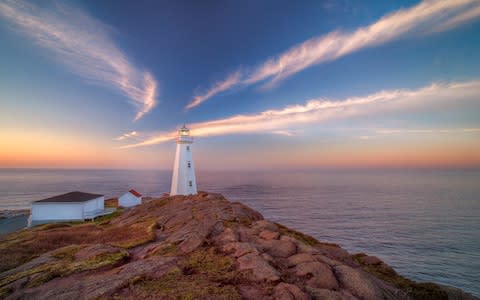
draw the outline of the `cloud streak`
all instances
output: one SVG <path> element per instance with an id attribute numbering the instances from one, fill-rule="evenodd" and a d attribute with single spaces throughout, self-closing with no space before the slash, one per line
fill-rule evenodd
<path id="1" fill-rule="evenodd" d="M 293 105 L 280 109 L 264 111 L 256 114 L 238 115 L 223 119 L 202 122 L 189 125 L 193 135 L 199 137 L 238 134 L 252 134 L 261 133 L 284 134 L 307 124 L 313 124 L 334 119 L 342 119 L 379 113 L 398 112 L 423 109 L 432 110 L 446 110 L 453 105 L 457 105 L 461 101 L 472 101 L 477 98 L 480 93 L 480 79 L 475 81 L 446 83 L 436 83 L 415 90 L 403 89 L 381 91 L 366 96 L 349 98 L 341 100 L 330 100 L 321 98 L 310 100 L 303 104 Z M 142 141 L 123 146 L 121 148 L 131 148 L 157 144 L 173 140 L 176 135 L 176 131 L 158 133 Z"/>
<path id="2" fill-rule="evenodd" d="M 186 107 L 187 110 L 199 105 L 208 99 L 219 93 L 229 89 L 239 83 L 241 73 L 239 71 L 229 75 L 227 78 L 221 81 L 217 81 L 206 93 L 197 93 L 194 98 Z"/>
<path id="3" fill-rule="evenodd" d="M 157 103 L 156 99 L 158 91 L 157 83 L 150 72 L 137 68 L 119 48 L 113 40 L 111 28 L 90 16 L 85 11 L 58 3 L 50 8 L 41 7 L 34 4 L 21 1 L 13 1 L 7 0 L 0 3 L 0 16 L 9 21 L 13 29 L 21 32 L 38 45 L 52 52 L 55 59 L 68 67 L 71 72 L 85 78 L 88 82 L 97 84 L 114 89 L 128 97 L 136 109 L 135 121 L 139 119 L 152 110 Z"/>
<path id="4" fill-rule="evenodd" d="M 138 133 L 136 131 L 132 131 L 121 135 L 116 138 L 114 140 L 121 141 L 128 139 L 133 139 L 138 138 Z"/>
<path id="5" fill-rule="evenodd" d="M 268 80 L 265 86 L 272 86 L 284 79 L 312 66 L 334 60 L 365 48 L 372 47 L 387 43 L 409 34 L 425 34 L 449 30 L 464 23 L 480 17 L 480 2 L 476 0 L 426 0 L 414 6 L 399 10 L 383 17 L 374 23 L 357 29 L 351 32 L 334 31 L 322 36 L 316 37 L 294 46 L 285 52 L 262 63 L 248 72 L 235 72 L 236 76 L 231 75 L 218 82 L 229 82 L 222 88 L 218 88 L 218 84 L 214 84 L 211 88 L 204 93 L 196 96 L 186 107 L 190 109 L 204 102 L 210 98 L 232 87 L 250 85 Z"/>

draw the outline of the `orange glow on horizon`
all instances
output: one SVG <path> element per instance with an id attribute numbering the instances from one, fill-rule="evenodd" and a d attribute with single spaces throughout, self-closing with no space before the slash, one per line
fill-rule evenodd
<path id="1" fill-rule="evenodd" d="M 480 142 L 475 139 L 448 139 L 442 140 L 430 138 L 405 142 L 401 140 L 379 140 L 365 141 L 351 140 L 339 143 L 317 144 L 290 143 L 281 147 L 275 146 L 243 145 L 225 150 L 213 148 L 207 143 L 195 149 L 195 156 L 199 169 L 276 169 L 352 168 L 375 167 L 390 167 L 394 168 L 409 167 L 480 167 Z M 39 131 L 35 132 L 21 132 L 14 130 L 0 133 L 0 139 L 3 143 L 0 148 L 0 167 L 7 168 L 127 168 L 170 169 L 173 162 L 173 144 L 169 146 L 128 149 L 117 149 L 114 142 L 108 143 L 85 137 L 78 137 L 51 134 Z"/>

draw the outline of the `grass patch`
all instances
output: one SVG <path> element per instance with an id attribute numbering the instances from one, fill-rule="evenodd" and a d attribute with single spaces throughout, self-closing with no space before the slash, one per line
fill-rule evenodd
<path id="1" fill-rule="evenodd" d="M 158 279 L 144 279 L 133 282 L 123 291 L 119 298 L 125 297 L 133 299 L 149 298 L 174 299 L 243 299 L 234 286 L 236 278 L 240 275 L 236 272 L 234 262 L 232 258 L 220 254 L 213 248 L 203 248 L 195 251 L 186 256 L 178 264 L 178 266 L 165 275 Z"/>
<path id="2" fill-rule="evenodd" d="M 51 256 L 56 258 L 59 259 L 63 259 L 73 261 L 77 252 L 85 247 L 85 246 L 76 245 L 72 245 L 57 250 L 53 252 Z"/>
<path id="3" fill-rule="evenodd" d="M 61 223 L 41 225 L 28 230 L 24 230 L 7 235 L 0 240 L 0 272 L 6 271 L 22 264 L 49 251 L 71 245 L 88 244 L 109 244 L 125 248 L 131 248 L 155 240 L 155 236 L 156 222 L 151 218 L 139 222 L 127 225 L 121 224 L 106 224 L 109 220 L 100 222 L 86 223 L 75 225 Z M 116 217 L 119 215 L 110 216 L 110 220 Z"/>
<path id="4" fill-rule="evenodd" d="M 235 264 L 232 258 L 218 253 L 215 248 L 210 248 L 208 249 L 201 249 L 193 252 L 188 255 L 185 260 L 181 261 L 179 265 L 182 269 L 192 274 L 201 274 L 208 278 L 209 280 L 223 282 L 230 281 L 235 275 Z"/>
<path id="5" fill-rule="evenodd" d="M 229 228 L 234 229 L 238 228 L 239 224 L 239 223 L 235 221 L 223 220 L 222 222 L 225 228 Z"/>
<path id="6" fill-rule="evenodd" d="M 115 253 L 109 253 L 101 254 L 83 261 L 75 262 L 66 266 L 66 271 L 63 276 L 68 274 L 81 272 L 91 270 L 93 270 L 108 266 L 113 266 L 125 260 L 129 256 L 128 252 L 124 251 L 120 251 Z"/>
<path id="7" fill-rule="evenodd" d="M 13 274 L 9 276 L 5 277 L 0 280 L 0 287 L 3 287 L 13 282 L 25 277 L 33 275 L 37 273 L 48 271 L 51 265 L 50 264 L 46 264 L 46 265 L 37 266 L 37 267 Z"/>
<path id="8" fill-rule="evenodd" d="M 0 281 L 0 287 L 7 289 L 9 284 L 14 282 L 22 278 L 30 277 L 26 287 L 34 287 L 40 285 L 57 277 L 63 277 L 75 273 L 97 269 L 108 266 L 113 266 L 125 260 L 128 256 L 128 252 L 123 250 L 115 253 L 106 253 L 95 256 L 85 260 L 75 261 L 75 255 L 83 246 L 74 245 L 60 249 L 51 255 L 59 259 L 54 262 L 48 263 L 20 272 L 8 276 Z"/>
<path id="9" fill-rule="evenodd" d="M 152 252 L 151 255 L 168 256 L 174 256 L 177 250 L 178 249 L 177 244 L 170 243 Z"/>
<path id="10" fill-rule="evenodd" d="M 157 227 L 156 221 L 149 220 L 133 224 L 124 229 L 120 227 L 110 233 L 120 237 L 122 236 L 125 238 L 120 238 L 118 242 L 113 242 L 112 245 L 128 249 L 136 247 L 155 240 L 156 239 L 155 230 Z M 125 232 L 126 229 L 130 232 Z M 133 232 L 134 234 L 130 234 Z"/>
<path id="11" fill-rule="evenodd" d="M 186 276 L 182 274 L 181 270 L 177 269 L 171 272 L 157 280 L 144 280 L 139 282 L 131 287 L 130 292 L 135 296 L 132 298 L 154 298 L 188 300 L 201 299 L 212 299 L 239 300 L 243 298 L 241 296 L 233 285 L 224 285 L 206 280 L 207 279 L 196 276 Z"/>
<path id="12" fill-rule="evenodd" d="M 6 288 L 0 288 L 0 298 L 2 299 L 4 298 L 13 292 L 13 288 L 9 287 L 4 287 Z"/>
<path id="13" fill-rule="evenodd" d="M 99 217 L 94 220 L 94 223 L 101 225 L 106 225 L 113 219 L 119 216 L 123 213 L 123 209 L 119 208 L 110 214 L 102 216 Z"/>

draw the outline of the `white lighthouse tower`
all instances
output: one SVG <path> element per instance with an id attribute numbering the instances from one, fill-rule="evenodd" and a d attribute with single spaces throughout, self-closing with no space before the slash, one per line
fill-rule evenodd
<path id="1" fill-rule="evenodd" d="M 178 131 L 178 135 L 176 139 L 176 152 L 173 170 L 171 189 L 170 195 L 184 195 L 197 194 L 197 188 L 194 167 L 194 163 L 192 157 L 192 148 L 193 138 L 190 134 L 190 130 L 184 126 Z"/>

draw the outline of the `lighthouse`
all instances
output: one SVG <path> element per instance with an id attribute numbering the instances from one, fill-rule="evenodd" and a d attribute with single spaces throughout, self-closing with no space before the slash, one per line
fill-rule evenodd
<path id="1" fill-rule="evenodd" d="M 190 130 L 184 125 L 178 132 L 176 140 L 176 151 L 172 179 L 170 195 L 184 195 L 197 194 L 197 188 L 194 167 L 194 163 L 192 157 L 192 148 L 193 138 L 190 134 Z"/>

